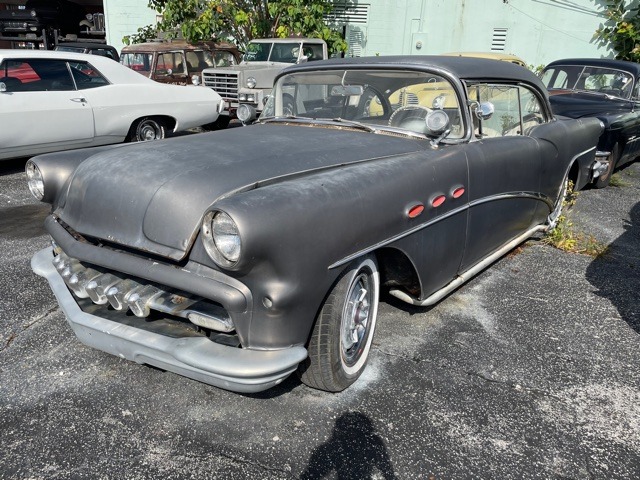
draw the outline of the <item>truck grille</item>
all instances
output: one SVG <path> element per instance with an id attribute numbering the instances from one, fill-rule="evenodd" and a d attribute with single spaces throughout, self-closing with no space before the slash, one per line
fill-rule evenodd
<path id="1" fill-rule="evenodd" d="M 212 73 L 207 72 L 203 72 L 203 82 L 206 87 L 210 87 L 226 101 L 237 101 L 238 97 L 238 72 L 229 72 L 217 71 Z"/>

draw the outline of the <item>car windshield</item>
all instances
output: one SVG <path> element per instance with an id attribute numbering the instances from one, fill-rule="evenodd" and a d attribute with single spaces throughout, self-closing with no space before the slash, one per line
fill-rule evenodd
<path id="1" fill-rule="evenodd" d="M 279 62 L 288 63 L 296 63 L 299 55 L 300 43 L 298 42 L 275 43 L 269 42 L 249 43 L 244 58 L 244 62 L 265 61 Z"/>
<path id="2" fill-rule="evenodd" d="M 120 63 L 125 66 L 128 67 L 137 72 L 149 76 L 153 62 L 153 53 L 123 53 L 120 60 Z"/>
<path id="3" fill-rule="evenodd" d="M 633 77 L 628 73 L 623 71 L 608 68 L 580 65 L 556 65 L 545 70 L 542 77 L 542 81 L 548 89 L 561 89 L 587 91 L 598 92 L 625 98 L 630 98 L 633 87 Z"/>
<path id="4" fill-rule="evenodd" d="M 450 128 L 449 139 L 460 139 L 464 133 L 459 99 L 453 86 L 446 78 L 435 74 L 406 70 L 337 70 L 293 73 L 283 76 L 278 80 L 260 118 L 278 118 L 322 120 L 356 123 L 367 129 L 405 131 L 429 136 L 438 135 L 432 122 L 427 123 L 427 114 L 433 121 L 436 117 L 441 121 L 448 117 Z M 434 116 L 430 113 L 438 110 L 447 114 Z"/>

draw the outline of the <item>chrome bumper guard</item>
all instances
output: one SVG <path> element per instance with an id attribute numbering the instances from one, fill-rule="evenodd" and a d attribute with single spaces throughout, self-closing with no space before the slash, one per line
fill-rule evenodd
<path id="1" fill-rule="evenodd" d="M 233 322 L 223 307 L 206 301 L 198 297 L 184 296 L 161 289 L 152 285 L 140 283 L 134 280 L 111 273 L 105 273 L 86 267 L 76 259 L 67 256 L 64 252 L 56 250 L 58 254 L 53 260 L 53 264 L 69 289 L 79 298 L 90 298 L 95 304 L 102 305 L 108 303 L 117 311 L 125 311 L 129 309 L 138 317 L 148 317 L 152 310 L 184 318 L 199 326 L 222 332 L 232 332 L 235 328 Z"/>
<path id="2" fill-rule="evenodd" d="M 606 172 L 609 166 L 609 163 L 607 159 L 610 156 L 611 152 L 598 150 L 595 155 L 596 159 L 594 163 L 591 166 L 591 173 L 590 171 L 592 181 L 597 178 L 602 174 Z"/>
<path id="3" fill-rule="evenodd" d="M 298 364 L 307 357 L 307 350 L 301 345 L 279 350 L 255 350 L 236 348 L 216 343 L 205 337 L 195 337 L 173 338 L 122 324 L 82 311 L 55 265 L 52 248 L 45 248 L 34 255 L 31 261 L 33 271 L 48 281 L 71 327 L 81 342 L 89 346 L 138 363 L 152 365 L 214 386 L 233 391 L 249 393 L 265 390 L 280 383 L 296 369 Z M 84 288 L 92 290 L 87 281 Z"/>

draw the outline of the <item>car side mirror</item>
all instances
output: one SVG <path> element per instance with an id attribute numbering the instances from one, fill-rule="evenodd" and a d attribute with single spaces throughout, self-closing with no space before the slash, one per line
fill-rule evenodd
<path id="1" fill-rule="evenodd" d="M 169 75 L 173 75 L 173 73 L 172 69 L 168 68 L 170 69 L 167 69 L 166 74 Z"/>
<path id="2" fill-rule="evenodd" d="M 472 106 L 474 113 L 478 119 L 483 120 L 487 120 L 491 118 L 495 111 L 494 105 L 490 102 L 483 102 L 479 103 L 475 102 L 473 106 Z"/>

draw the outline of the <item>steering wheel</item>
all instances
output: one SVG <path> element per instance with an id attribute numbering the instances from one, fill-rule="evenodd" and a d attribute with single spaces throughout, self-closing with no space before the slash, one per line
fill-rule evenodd
<path id="1" fill-rule="evenodd" d="M 427 133 L 426 117 L 433 109 L 419 105 L 407 105 L 397 109 L 390 117 L 388 122 L 389 126 L 404 128 L 419 133 Z"/>

